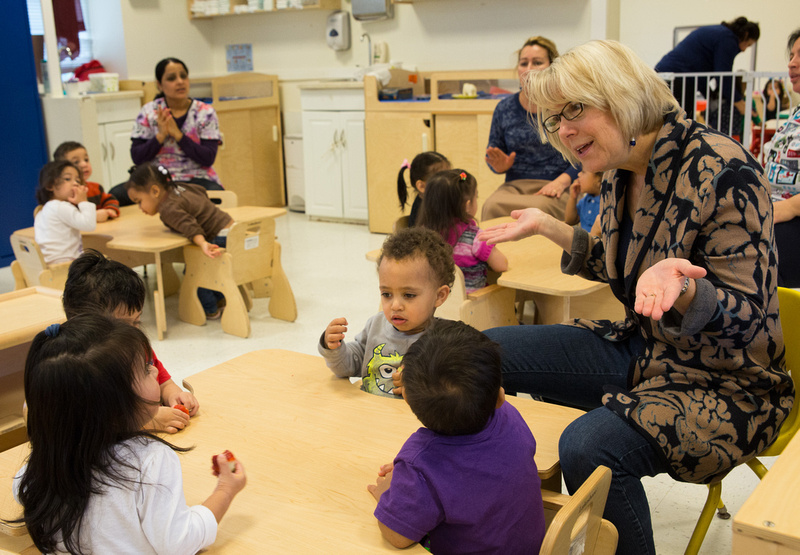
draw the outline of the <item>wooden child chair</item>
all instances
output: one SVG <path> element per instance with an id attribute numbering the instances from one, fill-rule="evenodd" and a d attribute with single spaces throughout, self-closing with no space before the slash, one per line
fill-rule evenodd
<path id="1" fill-rule="evenodd" d="M 245 338 L 249 337 L 251 329 L 248 312 L 252 307 L 252 297 L 270 296 L 269 310 L 273 317 L 293 322 L 297 316 L 295 300 L 287 278 L 280 263 L 281 247 L 275 239 L 275 220 L 271 217 L 261 217 L 234 223 L 227 237 L 227 247 L 221 256 L 213 259 L 206 256 L 199 247 L 192 245 L 183 248 L 186 271 L 180 291 L 179 302 L 179 316 L 181 320 L 196 325 L 205 325 L 206 317 L 197 295 L 198 286 L 221 292 L 225 296 L 226 304 L 221 320 L 222 329 L 227 333 Z"/>
<path id="2" fill-rule="evenodd" d="M 515 305 L 516 291 L 496 284 L 492 284 L 468 294 L 466 292 L 464 276 L 460 268 L 455 266 L 455 280 L 447 299 L 436 311 L 437 317 L 453 320 L 459 320 L 481 331 L 495 327 L 514 325 L 518 324 L 515 312 Z"/>
<path id="3" fill-rule="evenodd" d="M 15 280 L 15 290 L 38 285 L 63 290 L 67 277 L 70 262 L 48 265 L 45 261 L 42 253 L 37 243 L 33 239 L 14 233 L 10 238 L 12 249 L 16 259 L 11 265 L 12 273 Z"/>
<path id="4" fill-rule="evenodd" d="M 797 392 L 800 373 L 800 290 L 778 287 L 779 312 L 785 347 L 785 367 L 793 382 Z M 719 513 L 720 518 L 727 519 L 731 517 L 721 499 L 722 489 L 722 481 L 708 485 L 708 496 L 687 547 L 685 555 L 694 555 L 698 553 L 713 519 L 715 512 Z M 796 400 L 788 416 L 781 426 L 777 438 L 768 448 L 757 456 L 780 456 L 784 449 L 793 438 L 800 427 L 800 403 Z M 754 457 L 746 462 L 759 479 L 763 479 L 769 471 L 758 458 Z"/>
<path id="5" fill-rule="evenodd" d="M 540 550 L 540 555 L 563 555 L 567 554 L 600 555 L 613 555 L 616 550 L 618 535 L 616 528 L 608 521 L 602 519 L 612 475 L 610 469 L 604 466 L 599 466 L 572 497 L 542 489 L 543 499 L 546 517 L 556 511 L 549 525 Z"/>
<path id="6" fill-rule="evenodd" d="M 207 195 L 212 202 L 217 205 L 218 208 L 225 210 L 229 208 L 233 208 L 238 206 L 238 197 L 235 192 L 227 190 L 208 190 Z"/>

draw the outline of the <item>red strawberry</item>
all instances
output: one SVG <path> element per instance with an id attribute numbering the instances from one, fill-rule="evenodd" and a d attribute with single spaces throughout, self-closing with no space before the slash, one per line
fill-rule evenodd
<path id="1" fill-rule="evenodd" d="M 229 463 L 231 472 L 234 472 L 236 467 L 235 460 L 236 460 L 233 454 L 228 450 L 226 450 L 221 454 L 224 455 Z M 212 472 L 214 476 L 219 476 L 219 468 L 217 460 L 217 455 L 212 456 Z"/>
<path id="2" fill-rule="evenodd" d="M 180 404 L 177 404 L 172 407 L 172 408 L 180 410 L 186 414 L 188 416 L 190 416 L 190 412 L 189 411 L 184 405 Z"/>

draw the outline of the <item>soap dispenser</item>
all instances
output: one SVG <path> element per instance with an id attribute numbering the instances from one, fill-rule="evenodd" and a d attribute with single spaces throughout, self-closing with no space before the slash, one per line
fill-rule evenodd
<path id="1" fill-rule="evenodd" d="M 349 13 L 345 11 L 340 10 L 334 12 L 327 17 L 326 36 L 327 45 L 335 51 L 340 51 L 347 50 L 351 47 L 350 34 L 350 28 Z"/>

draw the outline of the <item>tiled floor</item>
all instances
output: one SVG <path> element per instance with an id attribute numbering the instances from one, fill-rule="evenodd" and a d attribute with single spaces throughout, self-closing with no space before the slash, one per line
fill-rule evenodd
<path id="1" fill-rule="evenodd" d="M 351 337 L 361 329 L 368 317 L 377 312 L 379 300 L 375 267 L 363 257 L 366 252 L 380 247 L 385 236 L 368 233 L 367 226 L 311 221 L 301 214 L 290 213 L 278 220 L 277 233 L 283 247 L 283 264 L 297 301 L 298 317 L 293 324 L 269 317 L 266 299 L 256 299 L 251 314 L 252 335 L 248 340 L 224 334 L 217 320 L 199 328 L 177 319 L 177 295 L 166 299 L 168 331 L 163 341 L 156 340 L 152 300 L 148 301 L 143 314 L 144 327 L 153 340 L 154 349 L 178 383 L 192 374 L 251 350 L 277 348 L 316 354 L 316 344 L 327 323 L 335 317 L 344 316 L 349 320 Z M 644 481 L 652 511 L 657 552 L 669 555 L 683 553 L 705 499 L 706 487 L 677 483 L 665 475 Z M 725 481 L 723 497 L 731 514 L 735 513 L 759 481 L 747 467 L 733 471 Z M 728 554 L 731 549 L 731 520 L 725 521 L 715 518 L 704 544 L 703 554 Z M 9 268 L 1 268 L 0 273 L 0 293 L 13 290 L 13 281 Z M 153 267 L 147 277 L 149 290 L 155 285 Z"/>

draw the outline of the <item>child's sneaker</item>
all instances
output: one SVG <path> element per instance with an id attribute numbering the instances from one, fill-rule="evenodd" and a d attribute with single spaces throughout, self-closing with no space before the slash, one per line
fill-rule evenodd
<path id="1" fill-rule="evenodd" d="M 207 313 L 206 315 L 206 319 L 209 320 L 216 320 L 220 319 L 223 311 L 223 309 L 221 308 L 212 313 Z"/>

